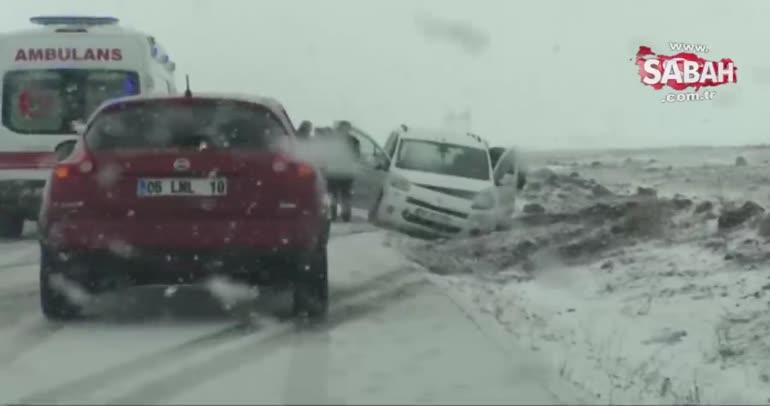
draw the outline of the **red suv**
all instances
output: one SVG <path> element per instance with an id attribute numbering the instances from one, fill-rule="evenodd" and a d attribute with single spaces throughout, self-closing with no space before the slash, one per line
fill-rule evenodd
<path id="1" fill-rule="evenodd" d="M 64 293 L 62 281 L 74 282 L 92 294 L 130 285 L 195 283 L 214 275 L 225 275 L 248 284 L 282 286 L 293 289 L 295 313 L 323 318 L 328 308 L 327 245 L 330 224 L 323 180 L 317 169 L 292 155 L 294 128 L 283 106 L 272 100 L 195 95 L 184 97 L 131 97 L 118 99 L 99 108 L 87 123 L 79 140 L 60 144 L 57 150 L 66 150 L 66 157 L 59 162 L 45 188 L 39 220 L 41 254 L 40 267 L 41 311 L 51 320 L 77 317 L 81 308 Z"/>

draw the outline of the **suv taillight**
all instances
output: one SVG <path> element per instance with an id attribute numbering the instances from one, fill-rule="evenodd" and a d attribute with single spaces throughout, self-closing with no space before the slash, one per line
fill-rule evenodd
<path id="1" fill-rule="evenodd" d="M 275 172 L 280 173 L 287 172 L 300 178 L 312 178 L 316 173 L 315 169 L 310 165 L 300 162 L 298 162 L 282 154 L 277 154 L 273 161 L 272 168 Z"/>
<path id="2" fill-rule="evenodd" d="M 303 163 L 299 163 L 295 165 L 296 170 L 296 174 L 301 178 L 306 178 L 313 177 L 315 174 L 315 169 L 311 166 Z"/>
<path id="3" fill-rule="evenodd" d="M 58 179 L 65 179 L 82 174 L 88 174 L 93 172 L 95 168 L 94 164 L 87 152 L 80 146 L 77 150 L 73 151 L 69 158 L 59 163 L 54 170 L 54 176 Z"/>

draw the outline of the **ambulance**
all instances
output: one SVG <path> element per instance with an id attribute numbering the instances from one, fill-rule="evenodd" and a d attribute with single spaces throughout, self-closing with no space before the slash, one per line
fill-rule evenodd
<path id="1" fill-rule="evenodd" d="M 0 109 L 1 113 L 0 138 L 0 238 L 16 238 L 21 237 L 25 220 L 36 220 L 39 208 L 41 192 L 56 162 L 55 147 L 63 141 L 76 138 L 91 113 L 102 103 L 113 98 L 129 95 L 160 94 L 176 94 L 175 64 L 153 36 L 121 26 L 115 17 L 60 16 L 39 16 L 29 20 L 38 27 L 0 34 Z"/>

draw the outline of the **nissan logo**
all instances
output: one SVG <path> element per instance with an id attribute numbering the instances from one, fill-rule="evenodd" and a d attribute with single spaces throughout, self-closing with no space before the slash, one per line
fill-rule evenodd
<path id="1" fill-rule="evenodd" d="M 180 171 L 185 171 L 189 169 L 190 167 L 190 162 L 188 159 L 182 158 L 178 158 L 180 159 L 175 160 L 173 166 L 175 170 Z"/>

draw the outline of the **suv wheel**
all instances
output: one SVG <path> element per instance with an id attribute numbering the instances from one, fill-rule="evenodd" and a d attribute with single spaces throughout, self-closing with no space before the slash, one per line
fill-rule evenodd
<path id="1" fill-rule="evenodd" d="M 0 238 L 18 238 L 22 235 L 25 217 L 12 213 L 0 212 Z"/>
<path id="2" fill-rule="evenodd" d="M 316 251 L 306 263 L 300 263 L 294 283 L 293 300 L 293 312 L 295 316 L 302 317 L 307 317 L 312 320 L 320 320 L 325 319 L 328 312 L 328 270 L 327 249 L 324 243 L 321 248 Z"/>
<path id="3" fill-rule="evenodd" d="M 41 248 L 39 283 L 41 306 L 42 311 L 45 317 L 50 320 L 69 320 L 77 318 L 80 314 L 80 307 L 73 303 L 61 292 L 52 284 L 52 278 L 65 276 L 61 264 L 52 259 L 45 249 Z"/>

